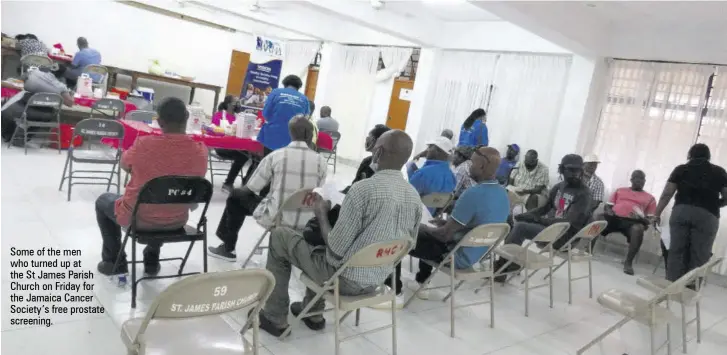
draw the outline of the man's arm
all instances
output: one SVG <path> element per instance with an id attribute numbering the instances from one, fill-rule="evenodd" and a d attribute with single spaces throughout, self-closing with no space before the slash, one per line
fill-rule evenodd
<path id="1" fill-rule="evenodd" d="M 123 153 L 121 158 L 120 165 L 121 169 L 128 173 L 132 173 L 132 168 L 136 161 L 139 154 L 141 154 L 137 152 L 144 149 L 141 145 L 143 145 L 144 139 L 137 139 L 128 150 Z"/>
<path id="2" fill-rule="evenodd" d="M 322 237 L 326 244 L 328 249 L 336 259 L 342 259 L 362 229 L 363 213 L 367 197 L 356 184 L 354 185 L 346 196 L 341 207 L 338 219 L 334 227 L 331 227 L 326 213 L 321 215 L 320 211 L 316 213 L 320 224 Z"/>
<path id="3" fill-rule="evenodd" d="M 432 227 L 428 225 L 422 224 L 419 227 L 420 230 L 428 233 L 436 239 L 441 242 L 446 243 L 453 241 L 454 235 L 466 227 L 455 220 L 451 217 L 449 217 L 444 225 L 437 227 Z"/>
<path id="4" fill-rule="evenodd" d="M 677 188 L 677 182 L 681 180 L 682 170 L 683 170 L 682 166 L 677 166 L 672 172 L 669 177 L 660 197 L 657 204 L 655 215 L 655 221 L 658 225 L 660 222 L 661 215 L 673 196 L 676 192 Z"/>
<path id="5" fill-rule="evenodd" d="M 406 165 L 407 172 L 407 176 L 411 179 L 415 172 L 417 172 L 419 169 L 417 165 L 413 162 L 408 162 Z"/>
<path id="6" fill-rule="evenodd" d="M 425 195 L 427 192 L 426 184 L 422 175 L 423 174 L 417 173 L 420 171 L 415 171 L 417 172 L 412 173 L 409 180 L 410 184 L 414 187 L 418 194 L 421 196 Z"/>
<path id="7" fill-rule="evenodd" d="M 65 106 L 71 107 L 75 105 L 75 101 L 73 97 L 71 95 L 69 91 L 64 91 L 61 95 L 62 99 L 63 97 L 63 102 Z"/>
<path id="8" fill-rule="evenodd" d="M 243 190 L 246 189 L 256 194 L 256 195 L 260 195 L 260 193 L 265 187 L 271 183 L 273 175 L 273 160 L 275 153 L 272 153 L 262 159 L 259 165 L 253 173 L 248 182 L 244 187 L 243 185 Z"/>
<path id="9" fill-rule="evenodd" d="M 573 201 L 566 212 L 564 218 L 541 218 L 541 223 L 547 226 L 560 222 L 567 222 L 575 226 L 584 225 L 590 215 L 590 209 L 592 198 L 589 190 L 585 189 L 579 196 L 575 196 Z"/>
<path id="10" fill-rule="evenodd" d="M 551 189 L 545 205 L 533 209 L 518 216 L 524 216 L 522 215 L 528 216 L 524 218 L 535 217 L 536 220 L 548 213 L 554 206 L 553 201 L 557 192 L 558 184 Z"/>

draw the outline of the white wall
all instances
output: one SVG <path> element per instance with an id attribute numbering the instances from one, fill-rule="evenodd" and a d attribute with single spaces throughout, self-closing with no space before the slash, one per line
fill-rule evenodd
<path id="1" fill-rule="evenodd" d="M 76 52 L 76 37 L 83 36 L 88 39 L 91 47 L 101 51 L 103 64 L 146 72 L 151 59 L 159 59 L 163 65 L 183 75 L 197 77 L 195 81 L 226 87 L 232 49 L 249 52 L 252 48 L 253 40 L 249 35 L 227 32 L 154 13 L 116 2 L 96 1 L 82 2 L 83 12 L 74 6 L 68 6 L 68 2 L 47 2 L 40 6 L 37 2 L 2 2 L 1 24 L 2 32 L 13 36 L 19 33 L 33 33 L 49 46 L 60 42 L 68 52 Z M 176 96 L 186 100 L 189 96 L 189 88 L 140 80 L 139 85 L 155 88 L 157 99 L 169 96 Z M 199 102 L 205 110 L 211 113 L 214 95 L 211 91 L 197 89 L 195 95 L 195 101 Z M 128 81 L 120 81 L 119 85 L 128 85 Z"/>
<path id="2" fill-rule="evenodd" d="M 570 54 L 571 51 L 546 40 L 511 23 L 503 21 L 490 21 L 486 22 L 466 23 L 450 23 L 446 25 L 445 30 L 439 32 L 446 36 L 437 41 L 442 48 L 449 49 L 474 50 L 506 52 L 537 52 L 541 53 Z M 450 35 L 457 32 L 457 36 Z"/>

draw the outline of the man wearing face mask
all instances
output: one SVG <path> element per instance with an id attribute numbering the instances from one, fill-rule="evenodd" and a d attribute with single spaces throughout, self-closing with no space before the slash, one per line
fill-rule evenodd
<path id="1" fill-rule="evenodd" d="M 583 158 L 576 154 L 568 154 L 562 158 L 559 170 L 565 180 L 557 184 L 551 189 L 545 205 L 514 217 L 516 223 L 505 241 L 506 244 L 516 244 L 521 245 L 526 240 L 530 240 L 547 227 L 557 222 L 570 222 L 570 227 L 564 235 L 553 244 L 554 248 L 558 249 L 587 224 L 590 216 L 591 195 L 590 191 L 583 181 Z M 496 270 L 506 264 L 507 260 L 499 259 L 495 264 Z M 519 265 L 511 264 L 506 271 L 511 271 L 519 269 Z M 504 282 L 506 277 L 501 275 L 495 281 Z"/>
<path id="2" fill-rule="evenodd" d="M 527 210 L 543 206 L 545 203 L 547 188 L 549 184 L 549 175 L 547 166 L 538 160 L 538 153 L 534 150 L 529 150 L 526 154 L 524 160 L 516 166 L 511 174 L 509 190 L 513 191 L 521 200 L 514 202 L 524 204 Z"/>

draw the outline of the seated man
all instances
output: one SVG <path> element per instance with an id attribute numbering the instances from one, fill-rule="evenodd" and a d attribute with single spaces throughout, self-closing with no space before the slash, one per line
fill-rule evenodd
<path id="1" fill-rule="evenodd" d="M 566 233 L 553 244 L 554 248 L 558 249 L 564 245 L 581 229 L 586 225 L 590 216 L 591 195 L 589 190 L 585 185 L 582 179 L 583 173 L 583 160 L 581 156 L 574 154 L 568 154 L 562 158 L 559 170 L 565 180 L 557 184 L 551 189 L 545 205 L 514 217 L 516 222 L 505 242 L 507 244 L 516 244 L 521 245 L 527 239 L 532 239 L 546 227 L 558 222 L 570 222 L 570 227 Z M 504 259 L 499 259 L 494 266 L 496 271 L 508 261 Z M 519 268 L 516 264 L 511 264 L 507 271 Z M 497 282 L 505 282 L 505 275 L 497 278 Z"/>
<path id="2" fill-rule="evenodd" d="M 450 140 L 452 140 L 453 136 L 453 131 L 449 129 L 444 129 L 440 134 L 440 136 Z M 412 158 L 413 161 L 416 161 L 422 158 L 425 158 L 427 154 L 427 150 L 425 148 L 425 150 L 419 153 Z"/>
<path id="3" fill-rule="evenodd" d="M 335 119 L 331 117 L 332 109 L 328 106 L 323 106 L 320 111 L 320 117 L 316 124 L 319 131 L 330 132 L 338 132 L 339 128 L 339 123 Z"/>
<path id="4" fill-rule="evenodd" d="M 534 150 L 529 150 L 526 154 L 523 162 L 518 164 L 512 171 L 510 179 L 511 181 L 508 189 L 514 192 L 520 197 L 520 201 L 515 202 L 525 204 L 526 211 L 545 205 L 546 201 L 547 186 L 549 185 L 549 175 L 547 166 L 538 160 L 538 153 Z"/>
<path id="5" fill-rule="evenodd" d="M 645 175 L 643 171 L 639 170 L 635 170 L 631 175 L 631 187 L 625 187 L 617 189 L 612 195 L 609 202 L 605 205 L 604 216 L 608 224 L 606 228 L 602 231 L 601 235 L 605 236 L 613 232 L 620 232 L 625 236 L 629 244 L 629 248 L 624 265 L 623 272 L 629 275 L 634 275 L 632 263 L 639 250 L 642 243 L 645 230 L 647 229 L 656 210 L 656 201 L 654 196 L 643 190 L 645 182 Z"/>
<path id="6" fill-rule="evenodd" d="M 315 213 L 320 222 L 322 234 L 327 246 L 315 247 L 308 244 L 300 234 L 290 228 L 277 228 L 272 232 L 266 268 L 276 277 L 275 286 L 260 316 L 260 327 L 275 337 L 280 336 L 288 325 L 289 282 L 293 265 L 313 280 L 321 284 L 326 281 L 359 250 L 374 243 L 390 241 L 408 236 L 412 238 L 416 235 L 422 213 L 420 199 L 417 193 L 403 178 L 400 171 L 412 152 L 412 141 L 403 131 L 393 130 L 381 135 L 373 150 L 373 167 L 377 172 L 372 177 L 358 182 L 352 186 L 345 198 L 335 227 L 331 228 L 327 215 L 330 203 L 317 198 Z M 391 272 L 390 267 L 360 269 L 349 268 L 341 274 L 339 287 L 342 295 L 353 296 L 373 292 Z M 294 303 L 289 307 L 292 313 L 297 316 L 314 296 L 313 291 L 307 290 L 304 301 Z M 323 316 L 313 316 L 304 319 L 305 325 L 314 330 L 320 330 L 326 325 Z M 311 312 L 322 311 L 325 303 L 322 299 L 312 307 Z"/>
<path id="7" fill-rule="evenodd" d="M 288 122 L 291 141 L 286 147 L 274 151 L 266 156 L 254 172 L 247 184 L 240 189 L 234 189 L 232 194 L 228 197 L 225 208 L 215 235 L 223 241 L 218 247 L 208 247 L 208 255 L 232 262 L 236 261 L 237 256 L 235 251 L 239 232 L 246 217 L 251 215 L 260 223 L 267 226 L 272 225 L 272 220 L 282 203 L 295 192 L 301 189 L 312 189 L 325 183 L 327 168 L 326 161 L 308 146 L 314 132 L 312 123 L 303 115 L 298 115 Z M 296 211 L 283 213 L 282 225 L 295 229 L 302 229 L 307 221 L 314 216 L 309 212 Z"/>
<path id="8" fill-rule="evenodd" d="M 71 86 L 75 86 L 79 77 L 87 65 L 97 65 L 101 64 L 101 53 L 95 49 L 89 47 L 87 39 L 83 37 L 79 37 L 77 40 L 77 45 L 79 50 L 74 56 L 69 68 L 64 74 L 69 85 Z M 98 74 L 91 74 L 93 82 L 97 83 L 103 78 Z"/>
<path id="9" fill-rule="evenodd" d="M 496 174 L 498 182 L 506 186 L 510 176 L 513 169 L 517 163 L 517 159 L 520 149 L 517 144 L 509 144 L 507 148 L 506 156 L 502 159 L 499 167 Z"/>
<path id="10" fill-rule="evenodd" d="M 105 275 L 126 274 L 128 269 L 126 258 L 123 252 L 116 268 L 114 269 L 121 246 L 121 226 L 129 227 L 131 221 L 132 213 L 141 189 L 147 182 L 155 178 L 165 176 L 195 176 L 204 177 L 207 170 L 207 148 L 201 143 L 195 141 L 185 134 L 188 115 L 185 103 L 177 98 L 167 98 L 160 105 L 158 111 L 158 122 L 163 132 L 161 136 L 151 135 L 137 138 L 132 147 L 124 153 L 121 159 L 121 168 L 132 175 L 122 197 L 112 193 L 104 193 L 95 201 L 96 216 L 103 240 L 102 260 L 98 265 L 98 271 Z M 137 222 L 140 229 L 147 230 L 175 230 L 185 225 L 189 217 L 188 212 L 190 206 L 180 205 L 147 205 L 140 206 L 137 216 Z M 144 268 L 146 274 L 155 275 L 160 271 L 159 256 L 161 244 L 150 244 L 143 250 Z"/>
<path id="11" fill-rule="evenodd" d="M 589 154 L 584 159 L 584 179 L 588 188 L 590 189 L 592 198 L 592 210 L 595 210 L 604 200 L 605 185 L 599 176 L 596 175 L 596 171 L 600 161 L 597 155 L 593 154 Z"/>
<path id="12" fill-rule="evenodd" d="M 455 149 L 455 151 L 452 157 L 452 165 L 454 166 L 454 170 L 456 181 L 456 186 L 454 190 L 454 197 L 457 198 L 466 190 L 476 184 L 470 173 L 472 161 L 470 159 L 474 151 L 474 147 L 470 146 L 460 146 Z"/>
<path id="13" fill-rule="evenodd" d="M 438 227 L 432 227 L 424 224 L 420 225 L 415 247 L 409 254 L 420 259 L 418 272 L 415 279 L 418 284 L 411 287 L 415 290 L 431 276 L 432 267 L 422 260 L 441 262 L 448 252 L 471 230 L 480 225 L 491 223 L 505 223 L 509 214 L 509 202 L 505 188 L 500 185 L 495 178 L 495 173 L 500 163 L 500 155 L 496 149 L 489 147 L 481 147 L 474 150 L 471 160 L 470 174 L 477 184 L 464 192 L 456 202 L 452 214 L 446 222 L 442 220 L 434 220 Z M 456 267 L 462 269 L 470 267 L 479 260 L 486 251 L 487 247 L 468 247 L 459 250 L 456 259 Z M 396 275 L 396 289 L 397 295 L 402 295 L 401 266 L 397 264 Z M 427 298 L 427 292 L 420 292 L 418 297 Z M 391 280 L 387 279 L 387 284 L 391 286 Z M 404 300 L 398 297 L 397 303 Z"/>
<path id="14" fill-rule="evenodd" d="M 407 165 L 407 170 L 410 182 L 421 197 L 434 193 L 449 193 L 453 192 L 456 186 L 456 179 L 449 165 L 449 156 L 452 152 L 453 148 L 453 143 L 448 139 L 444 137 L 439 137 L 428 143 L 426 161 L 422 168 L 418 169 L 416 165 L 412 162 Z M 429 212 L 434 214 L 434 211 Z"/>

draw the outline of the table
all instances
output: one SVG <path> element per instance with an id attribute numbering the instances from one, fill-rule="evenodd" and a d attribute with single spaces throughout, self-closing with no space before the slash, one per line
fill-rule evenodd
<path id="1" fill-rule="evenodd" d="M 193 102 L 194 95 L 197 88 L 209 90 L 215 92 L 214 105 L 211 112 L 217 111 L 217 106 L 219 102 L 219 98 L 222 87 L 214 85 L 179 79 L 170 77 L 151 74 L 143 72 L 106 65 L 109 71 L 109 75 L 108 86 L 112 88 L 115 84 L 117 75 L 119 74 L 129 76 L 131 77 L 131 89 L 136 88 L 138 79 L 146 79 L 156 81 L 169 83 L 177 85 L 189 87 L 190 89 L 190 95 L 189 104 Z"/>
<path id="2" fill-rule="evenodd" d="M 55 61 L 67 63 L 72 63 L 73 59 L 73 56 L 65 55 L 55 55 L 48 53 L 47 56 L 51 59 Z M 16 48 L 7 46 L 2 46 L 2 54 L 3 56 L 8 55 L 15 55 L 20 56 L 19 52 Z"/>
<path id="3" fill-rule="evenodd" d="M 93 105 L 98 99 L 90 97 L 74 97 L 74 101 L 76 105 L 89 108 L 93 106 Z M 21 90 L 15 88 L 7 87 L 2 87 L 1 96 L 2 98 L 6 98 L 11 97 L 15 95 L 21 91 Z M 123 101 L 125 105 L 125 112 L 137 110 L 137 106 L 132 103 L 127 101 Z M 90 109 L 87 111 L 90 112 Z"/>

